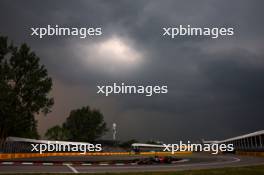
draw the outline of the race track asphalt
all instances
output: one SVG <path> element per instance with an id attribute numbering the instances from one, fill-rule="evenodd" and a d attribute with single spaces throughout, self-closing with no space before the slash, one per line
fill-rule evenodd
<path id="1" fill-rule="evenodd" d="M 0 165 L 0 173 L 94 173 L 117 172 L 143 172 L 166 171 L 177 171 L 199 169 L 224 168 L 222 167 L 235 167 L 242 166 L 257 165 L 264 164 L 264 157 L 239 156 L 231 154 L 223 155 L 215 155 L 195 153 L 194 154 L 182 157 L 183 159 L 189 161 L 184 161 L 172 164 L 166 164 L 144 165 L 135 165 L 118 163 L 114 164 L 109 164 L 102 162 L 95 165 L 91 164 L 72 164 L 72 162 L 78 160 L 78 161 L 83 160 L 87 161 L 87 157 L 82 157 L 78 159 L 75 157 L 50 157 L 48 161 L 64 161 L 60 165 L 56 164 L 52 165 L 46 162 L 46 165 L 40 164 L 33 164 L 30 162 L 37 161 L 32 159 L 27 159 L 21 160 L 25 162 L 18 164 L 8 164 L 8 163 Z M 105 160 L 106 157 L 99 157 L 95 158 L 88 158 L 93 160 L 100 161 Z M 120 157 L 108 158 L 109 159 L 131 159 L 131 157 Z M 15 161 L 21 161 L 20 159 Z"/>

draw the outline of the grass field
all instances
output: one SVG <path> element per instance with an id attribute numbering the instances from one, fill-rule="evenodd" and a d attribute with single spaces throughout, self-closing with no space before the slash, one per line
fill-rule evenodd
<path id="1" fill-rule="evenodd" d="M 250 166 L 246 167 L 228 168 L 213 169 L 203 170 L 191 170 L 187 171 L 171 172 L 155 172 L 135 173 L 116 173 L 90 174 L 89 172 L 89 175 L 264 175 L 264 165 L 260 165 L 262 166 Z M 40 173 L 42 174 L 36 173 L 30 173 L 30 175 L 46 175 L 49 173 Z M 58 173 L 58 175 L 62 175 L 64 173 Z M 68 174 L 70 173 L 66 174 L 64 175 L 70 175 Z M 54 174 L 49 174 L 52 175 L 56 175 Z"/>

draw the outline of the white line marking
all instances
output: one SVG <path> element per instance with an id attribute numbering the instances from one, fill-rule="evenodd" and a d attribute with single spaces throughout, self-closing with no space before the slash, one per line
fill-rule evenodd
<path id="1" fill-rule="evenodd" d="M 42 165 L 53 165 L 53 163 L 42 163 Z"/>
<path id="2" fill-rule="evenodd" d="M 87 166 L 91 166 L 93 164 L 89 163 L 83 163 L 80 165 Z"/>
<path id="3" fill-rule="evenodd" d="M 188 162 L 190 160 L 188 159 L 181 159 L 183 160 L 173 161 L 171 162 L 173 163 L 177 163 Z"/>
<path id="4" fill-rule="evenodd" d="M 62 165 L 74 165 L 72 163 L 68 163 L 64 162 L 66 163 L 62 163 Z"/>
<path id="5" fill-rule="evenodd" d="M 239 158 L 233 157 L 228 157 L 234 159 L 230 161 L 217 162 L 203 163 L 196 163 L 188 164 L 178 165 L 178 167 L 187 167 L 191 165 L 193 165 L 198 166 L 196 165 L 200 166 L 215 165 L 220 165 L 232 163 L 238 162 L 241 160 Z"/>
<path id="6" fill-rule="evenodd" d="M 121 164 L 121 166 L 126 164 L 122 163 L 117 163 L 114 165 L 120 166 Z"/>
<path id="7" fill-rule="evenodd" d="M 20 164 L 25 165 L 32 165 L 34 163 L 32 162 L 23 162 Z"/>
<path id="8" fill-rule="evenodd" d="M 105 166 L 110 165 L 107 163 L 101 163 L 98 165 Z"/>
<path id="9" fill-rule="evenodd" d="M 11 165 L 15 163 L 13 162 L 3 162 L 0 164 L 7 165 Z"/>
<path id="10" fill-rule="evenodd" d="M 173 166 L 169 165 L 156 165 L 152 167 L 159 168 L 159 167 L 162 168 L 169 168 L 186 167 L 191 167 L 195 165 L 195 166 L 199 165 L 197 166 L 215 165 L 220 165 L 232 163 L 239 162 L 240 160 L 239 158 L 233 157 L 228 157 L 230 158 L 234 159 L 233 160 L 221 162 L 204 163 L 200 163 L 186 164 Z M 152 165 L 148 165 L 144 166 L 132 166 L 129 168 L 134 169 L 142 169 L 142 167 L 149 167 Z M 117 166 L 114 168 L 119 169 L 125 169 L 128 167 L 122 166 Z"/>
<path id="11" fill-rule="evenodd" d="M 71 171 L 75 173 L 79 173 L 77 170 L 70 165 L 68 164 L 65 165 L 71 170 Z"/>
<path id="12" fill-rule="evenodd" d="M 233 163 L 241 161 L 239 158 L 233 157 L 229 156 L 231 157 L 227 157 L 231 159 L 232 160 L 220 162 L 203 163 L 197 163 L 187 164 L 179 165 L 173 164 L 177 166 L 165 165 L 156 165 L 152 167 L 159 168 L 159 167 L 162 168 L 169 168 L 186 167 L 199 166 L 216 165 L 221 165 L 226 164 Z M 132 166 L 129 168 L 134 169 L 142 169 L 142 166 Z M 125 169 L 128 167 L 122 166 L 117 166 L 114 168 L 119 169 Z M 145 165 L 149 167 L 152 165 Z M 105 165 L 107 164 L 102 164 Z M 100 163 L 99 165 L 101 165 Z"/>

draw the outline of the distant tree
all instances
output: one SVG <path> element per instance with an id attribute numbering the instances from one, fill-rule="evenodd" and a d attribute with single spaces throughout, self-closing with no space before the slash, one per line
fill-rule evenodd
<path id="1" fill-rule="evenodd" d="M 50 140 L 67 140 L 67 132 L 65 128 L 58 125 L 55 126 L 50 128 L 49 128 L 45 134 L 45 137 Z"/>
<path id="2" fill-rule="evenodd" d="M 94 141 L 99 138 L 107 131 L 106 124 L 104 120 L 103 116 L 100 111 L 96 110 L 91 110 L 88 106 L 80 109 L 74 110 L 72 110 L 64 125 L 67 130 L 68 134 L 68 140 L 73 141 L 93 142 Z"/>
<path id="3" fill-rule="evenodd" d="M 147 144 L 158 144 L 157 141 L 151 140 L 150 140 L 145 143 Z"/>
<path id="4" fill-rule="evenodd" d="M 45 115 L 49 112 L 53 104 L 53 98 L 48 97 L 52 86 L 52 81 L 47 72 L 46 68 L 38 62 L 40 59 L 34 54 L 26 44 L 22 44 L 20 47 L 16 47 L 9 43 L 7 37 L 0 37 L 0 139 L 3 140 L 8 136 L 13 136 L 34 138 L 38 138 L 37 127 L 37 123 L 34 116 L 42 111 Z"/>
<path id="5" fill-rule="evenodd" d="M 121 147 L 126 148 L 130 148 L 133 143 L 137 143 L 139 142 L 135 139 L 132 139 L 121 143 L 120 146 Z"/>

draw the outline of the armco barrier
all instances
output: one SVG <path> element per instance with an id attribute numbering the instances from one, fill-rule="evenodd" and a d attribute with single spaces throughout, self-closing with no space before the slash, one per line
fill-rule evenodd
<path id="1" fill-rule="evenodd" d="M 0 155 L 0 159 L 9 159 L 24 158 L 41 157 L 60 156 L 127 156 L 132 155 L 130 156 L 137 155 L 154 155 L 152 156 L 159 155 L 164 155 L 162 156 L 169 155 L 173 155 L 186 154 L 190 154 L 193 152 L 176 152 L 173 154 L 170 152 L 141 152 L 138 154 L 133 153 L 129 152 L 110 152 L 86 153 L 85 154 L 68 152 L 62 153 L 57 153 L 51 152 L 53 153 L 41 153 L 43 154 L 37 153 L 1 153 Z"/>

